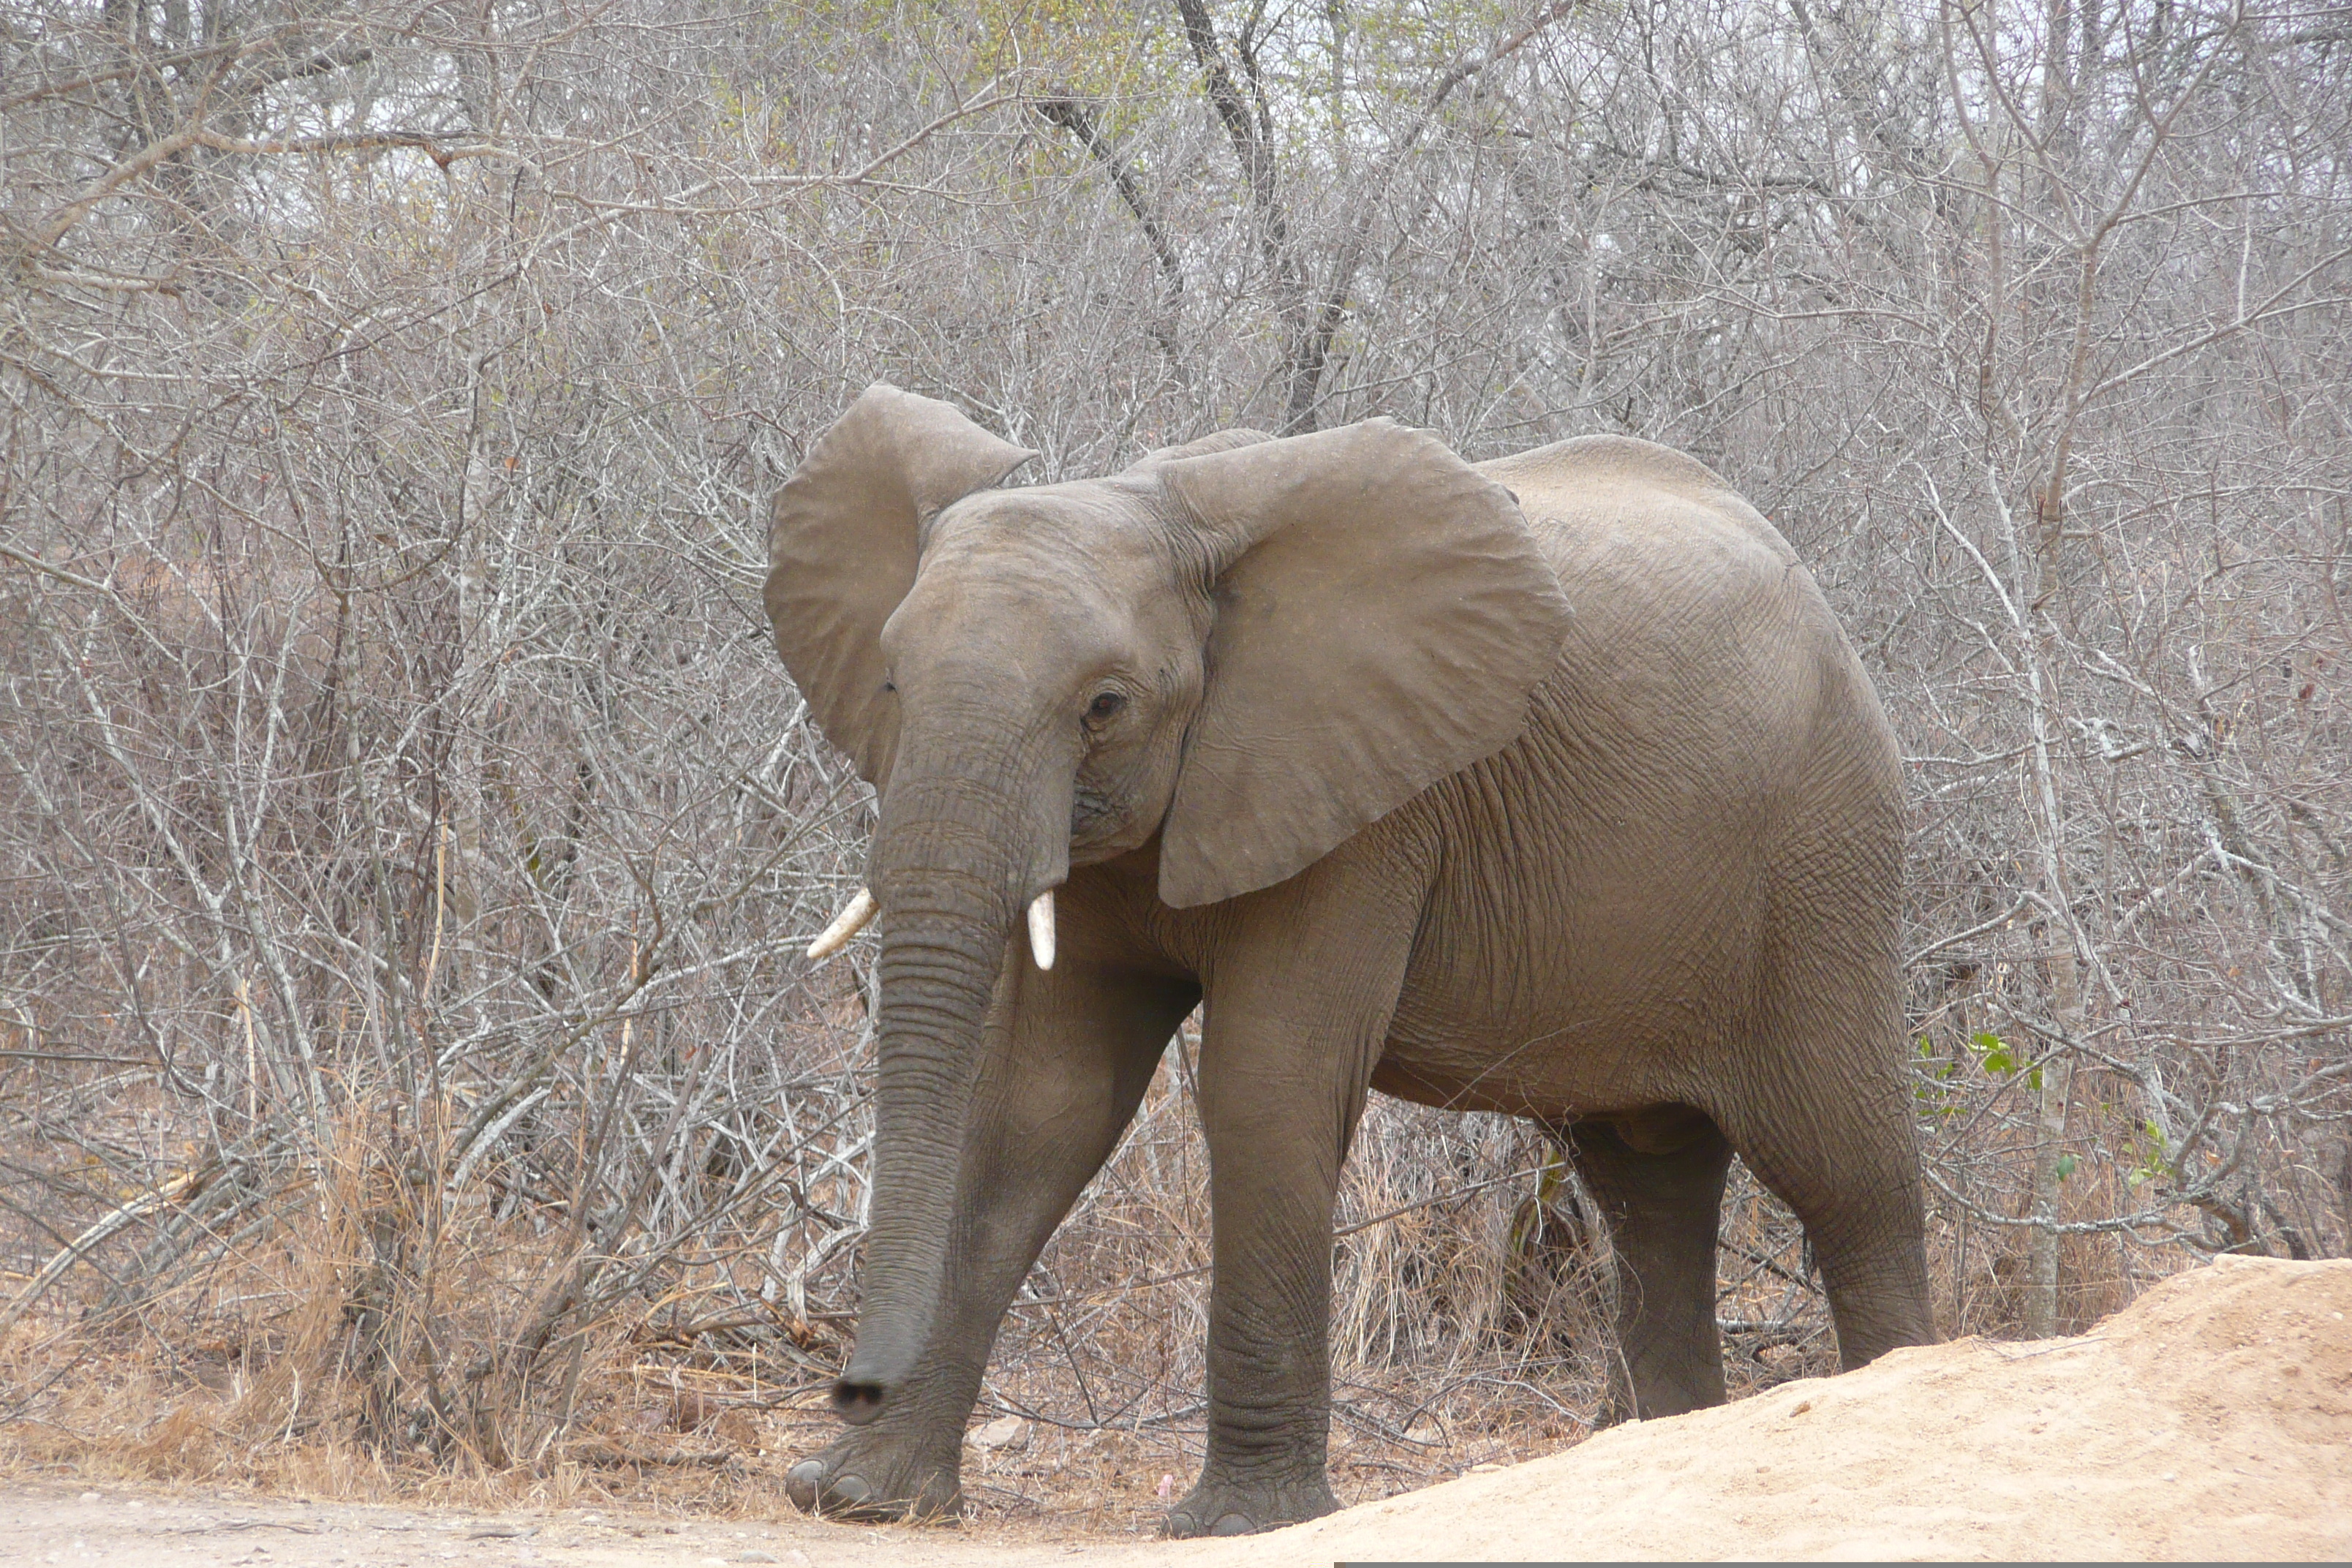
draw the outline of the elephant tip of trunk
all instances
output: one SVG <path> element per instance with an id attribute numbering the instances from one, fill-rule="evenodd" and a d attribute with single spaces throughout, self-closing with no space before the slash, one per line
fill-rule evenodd
<path id="1" fill-rule="evenodd" d="M 842 1378 L 835 1383 L 832 1394 L 832 1405 L 836 1415 L 846 1423 L 856 1426 L 868 1425 L 879 1416 L 886 1402 L 886 1387 L 879 1383 Z"/>

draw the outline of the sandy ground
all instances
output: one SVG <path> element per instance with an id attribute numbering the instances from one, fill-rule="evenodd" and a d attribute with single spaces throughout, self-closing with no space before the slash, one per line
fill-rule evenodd
<path id="1" fill-rule="evenodd" d="M 0 1563 L 326 1565 L 549 1564 L 596 1568 L 767 1563 L 800 1565 L 1087 1563 L 1103 1568 L 1568 1558 L 2352 1558 L 2352 1265 L 2227 1258 L 2163 1283 L 2084 1337 L 2027 1345 L 1974 1340 L 1895 1353 L 1856 1373 L 1790 1384 L 1724 1409 L 1617 1428 L 1554 1457 L 1460 1479 L 1245 1542 L 1046 1543 L 950 1530 L 839 1526 L 790 1517 L 766 1522 L 683 1523 L 582 1510 L 491 1516 L 17 1482 L 0 1491 Z"/>

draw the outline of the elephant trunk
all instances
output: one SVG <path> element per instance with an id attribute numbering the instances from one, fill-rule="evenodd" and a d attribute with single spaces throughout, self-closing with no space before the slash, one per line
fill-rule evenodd
<path id="1" fill-rule="evenodd" d="M 1066 833 L 1041 836 L 1036 790 L 1007 791 L 980 785 L 970 772 L 914 767 L 903 748 L 877 824 L 871 881 L 882 912 L 875 1153 L 857 1345 L 834 1391 L 835 1412 L 855 1425 L 872 1421 L 911 1373 L 937 1328 L 950 1258 L 959 1175 L 982 1035 L 1014 924 L 1036 894 L 1060 880 L 1066 868 Z M 1068 821 L 1066 796 L 1058 823 Z"/>

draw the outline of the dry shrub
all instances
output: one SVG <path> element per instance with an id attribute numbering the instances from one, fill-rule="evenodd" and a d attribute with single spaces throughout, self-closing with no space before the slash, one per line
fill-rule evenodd
<path id="1" fill-rule="evenodd" d="M 549 1502 L 592 1496 L 760 1510 L 778 1507 L 781 1468 L 830 1436 L 824 1394 L 845 1346 L 844 1311 L 798 1318 L 758 1294 L 769 1240 L 755 1222 L 734 1255 L 677 1262 L 648 1287 L 572 1323 L 563 1344 L 534 1362 L 515 1346 L 577 1258 L 545 1215 L 501 1217 L 493 1181 L 438 1193 L 404 1182 L 383 1121 L 354 1121 L 334 1129 L 339 1156 L 320 1182 L 292 1184 L 222 1258 L 122 1309 L 96 1273 L 54 1291 L 10 1333 L 4 1363 L 15 1413 L 4 1453 L 11 1466 L 372 1499 L 415 1491 L 457 1501 Z M 1335 1476 L 1345 1496 L 1382 1496 L 1484 1463 L 1549 1450 L 1591 1428 L 1606 1386 L 1606 1242 L 1591 1231 L 1556 1145 L 1512 1121 L 1377 1102 L 1360 1130 L 1343 1193 L 1334 1304 Z M 1007 1321 L 976 1422 L 1013 1414 L 1030 1428 L 1018 1448 L 972 1451 L 967 1486 L 979 1516 L 1138 1531 L 1156 1524 L 1165 1475 L 1186 1485 L 1201 1457 L 1209 1225 L 1205 1150 L 1192 1115 L 1182 1038 L 1148 1092 L 1133 1130 L 1053 1243 Z"/>
<path id="2" fill-rule="evenodd" d="M 0 1348 L 14 1416 L 0 1451 L 10 1467 L 363 1499 L 417 1496 L 473 1506 L 622 1500 L 709 1510 L 777 1510 L 782 1469 L 835 1430 L 824 1399 L 851 1323 L 843 1272 L 795 1311 L 773 1288 L 776 1209 L 742 1213 L 730 1248 L 698 1248 L 564 1320 L 561 1336 L 526 1356 L 522 1336 L 544 1330 L 551 1291 L 581 1261 L 560 1216 L 509 1205 L 499 1167 L 442 1191 L 401 1179 L 417 1165 L 382 1117 L 339 1121 L 323 1180 L 289 1179 L 216 1257 L 130 1301 L 95 1269 L 53 1289 Z M 1613 1270 L 1607 1240 L 1558 1143 L 1528 1123 L 1374 1100 L 1357 1135 L 1339 1201 L 1332 1320 L 1335 1482 L 1344 1500 L 1368 1500 L 1568 1445 L 1608 1422 Z M 1166 1055 L 1129 1135 L 1051 1244 L 1006 1321 L 974 1424 L 1019 1419 L 1015 1442 L 967 1450 L 967 1495 L 976 1518 L 1055 1530 L 1148 1531 L 1202 1458 L 1209 1243 L 1206 1151 L 1190 1109 L 1191 1025 Z M 1836 1370 L 1835 1343 L 1808 1248 L 1792 1216 L 1736 1165 L 1724 1212 L 1719 1307 L 1732 1395 Z M 2018 1321 L 2021 1229 L 1969 1227 L 1945 1215 L 1930 1235 L 1937 1310 L 1946 1331 L 2007 1331 Z M 2083 1327 L 2178 1258 L 2111 1235 L 2066 1237 L 2067 1326 Z M 2069 1194 L 2070 1213 L 2111 1213 L 2120 1195 L 2089 1183 Z M 838 1174 L 816 1174 L 791 1203 L 843 1201 Z M 152 1087 L 114 1094 L 116 1114 L 160 1109 Z M 727 1177 L 706 1161 L 691 1174 L 705 1202 L 725 1193 Z M 430 1124 L 448 1164 L 449 1117 Z M 853 1026 L 831 1048 L 856 1050 Z"/>

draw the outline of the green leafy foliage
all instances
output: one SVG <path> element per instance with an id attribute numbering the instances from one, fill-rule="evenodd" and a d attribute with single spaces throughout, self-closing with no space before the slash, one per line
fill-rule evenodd
<path id="1" fill-rule="evenodd" d="M 1969 1037 L 1969 1047 L 1987 1074 L 2005 1079 L 2014 1078 L 2022 1069 L 2028 1089 L 2038 1091 L 2042 1084 L 2042 1071 L 2038 1065 L 2029 1066 L 2020 1050 L 1990 1031 L 1980 1031 Z"/>
<path id="2" fill-rule="evenodd" d="M 2149 1182 L 2168 1178 L 2174 1172 L 2168 1140 L 2155 1121 L 2143 1121 L 2133 1139 L 2133 1167 L 2126 1174 L 2126 1184 L 2136 1188 Z"/>
<path id="3" fill-rule="evenodd" d="M 1923 1116 L 1940 1118 L 1957 1114 L 1963 1108 L 1955 1102 L 1952 1083 L 1959 1071 L 1959 1063 L 1950 1060 L 1937 1061 L 1932 1044 L 1924 1037 L 1917 1041 L 1917 1052 L 1922 1064 L 1920 1079 L 1915 1086 L 1915 1094 Z"/>

